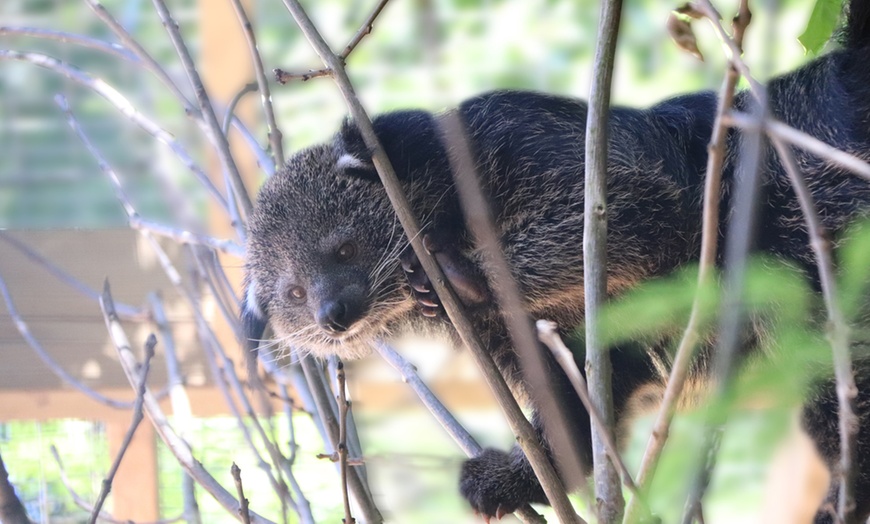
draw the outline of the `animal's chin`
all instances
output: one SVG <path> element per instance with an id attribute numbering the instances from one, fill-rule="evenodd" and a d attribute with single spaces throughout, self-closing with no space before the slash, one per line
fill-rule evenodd
<path id="1" fill-rule="evenodd" d="M 357 359 L 369 355 L 373 350 L 372 343 L 387 334 L 384 329 L 369 325 L 360 324 L 338 334 L 333 334 L 320 330 L 313 336 L 306 337 L 304 341 L 300 340 L 298 345 L 294 344 L 292 335 L 283 338 L 298 351 L 304 354 L 311 354 L 319 357 L 338 356 L 343 359 Z"/>

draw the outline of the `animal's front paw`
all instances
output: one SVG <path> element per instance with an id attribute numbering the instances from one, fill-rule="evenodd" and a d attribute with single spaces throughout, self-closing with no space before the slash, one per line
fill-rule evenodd
<path id="1" fill-rule="evenodd" d="M 529 479 L 523 472 L 518 470 L 510 454 L 494 449 L 486 449 L 481 455 L 464 463 L 460 474 L 460 492 L 468 500 L 475 512 L 480 514 L 488 523 L 492 517 L 499 519 L 505 515 L 530 502 L 543 502 L 543 494 L 539 485 L 535 479 Z"/>
<path id="2" fill-rule="evenodd" d="M 487 301 L 490 295 L 483 275 L 476 265 L 461 253 L 454 240 L 447 233 L 425 233 L 422 238 L 424 248 L 435 257 L 450 284 L 461 301 L 466 305 L 476 305 Z M 419 260 L 410 245 L 400 256 L 400 261 L 422 314 L 429 317 L 436 317 L 444 311 L 427 275 L 422 268 Z"/>

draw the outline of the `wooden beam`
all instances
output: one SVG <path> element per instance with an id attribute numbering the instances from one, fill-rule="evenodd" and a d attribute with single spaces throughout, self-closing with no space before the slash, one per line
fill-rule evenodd
<path id="1" fill-rule="evenodd" d="M 125 453 L 112 485 L 111 498 L 111 514 L 118 520 L 154 521 L 159 519 L 158 479 L 156 444 L 154 429 L 146 418 L 139 426 Z M 106 432 L 110 454 L 110 460 L 114 460 L 120 448 L 130 423 L 128 413 L 128 421 L 115 419 L 106 422 Z"/>

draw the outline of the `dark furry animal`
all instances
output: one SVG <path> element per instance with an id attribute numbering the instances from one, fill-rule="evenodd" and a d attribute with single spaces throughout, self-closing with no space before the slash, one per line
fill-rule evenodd
<path id="1" fill-rule="evenodd" d="M 317 355 L 364 356 L 373 340 L 405 331 L 444 327 L 443 320 L 430 318 L 439 309 L 402 233 L 359 134 L 353 123 L 346 123 L 332 142 L 300 151 L 262 188 L 250 225 L 244 317 L 251 338 L 258 338 L 268 318 L 282 343 Z M 566 327 L 583 324 L 582 256 L 584 140 L 587 105 L 579 100 L 526 92 L 500 91 L 471 98 L 458 107 L 477 157 L 478 169 L 496 219 L 504 251 L 533 317 L 551 319 Z M 646 279 L 663 275 L 698 257 L 703 177 L 716 102 L 714 93 L 702 92 L 670 99 L 647 109 L 614 108 L 610 119 L 608 289 L 613 295 Z M 474 323 L 507 379 L 519 390 L 524 389 L 515 354 L 490 292 L 495 283 L 484 280 L 480 257 L 466 231 L 434 116 L 422 111 L 404 111 L 378 116 L 373 123 L 418 216 L 423 218 L 427 242 L 471 311 Z M 853 2 L 843 48 L 769 83 L 769 110 L 782 121 L 865 159 L 870 156 L 870 13 L 866 1 Z M 463 466 L 460 491 L 483 516 L 506 513 L 527 502 L 547 502 L 520 449 L 507 453 L 491 449 Z M 758 250 L 801 263 L 812 276 L 814 263 L 799 206 L 778 158 L 770 150 L 762 163 L 764 184 Z M 795 154 L 813 194 L 824 226 L 835 236 L 870 209 L 870 184 L 814 156 L 796 149 Z M 625 416 L 631 395 L 647 385 L 663 383 L 664 377 L 651 362 L 649 348 L 612 348 L 616 417 Z M 835 465 L 838 452 L 835 393 L 831 387 L 820 390 L 806 408 L 805 424 L 826 460 Z M 863 519 L 870 515 L 870 389 L 870 376 L 860 375 L 858 404 L 861 421 L 857 467 L 857 515 Z M 727 229 L 729 201 L 739 134 L 729 136 L 729 153 L 723 175 L 723 230 Z M 578 416 L 570 422 L 588 456 L 589 419 L 578 400 L 564 396 Z M 744 111 L 751 105 L 749 93 L 740 93 L 733 106 Z M 553 381 L 561 386 L 565 379 L 554 369 Z"/>

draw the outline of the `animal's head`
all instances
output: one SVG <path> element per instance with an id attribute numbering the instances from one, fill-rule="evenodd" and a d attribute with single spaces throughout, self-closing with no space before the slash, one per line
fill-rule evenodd
<path id="1" fill-rule="evenodd" d="M 294 155 L 280 172 L 267 181 L 261 190 L 249 224 L 246 289 L 243 314 L 248 338 L 259 338 L 267 320 L 271 322 L 278 344 L 320 355 L 335 354 L 348 358 L 358 357 L 370 352 L 370 344 L 375 338 L 387 335 L 392 324 L 412 313 L 414 305 L 397 257 L 408 243 L 357 129 L 347 122 L 331 144 L 313 146 Z M 406 123 L 414 117 L 432 119 L 425 112 L 391 114 L 391 122 L 381 120 L 378 131 L 405 182 L 412 176 L 407 152 L 430 153 L 415 145 Z"/>

